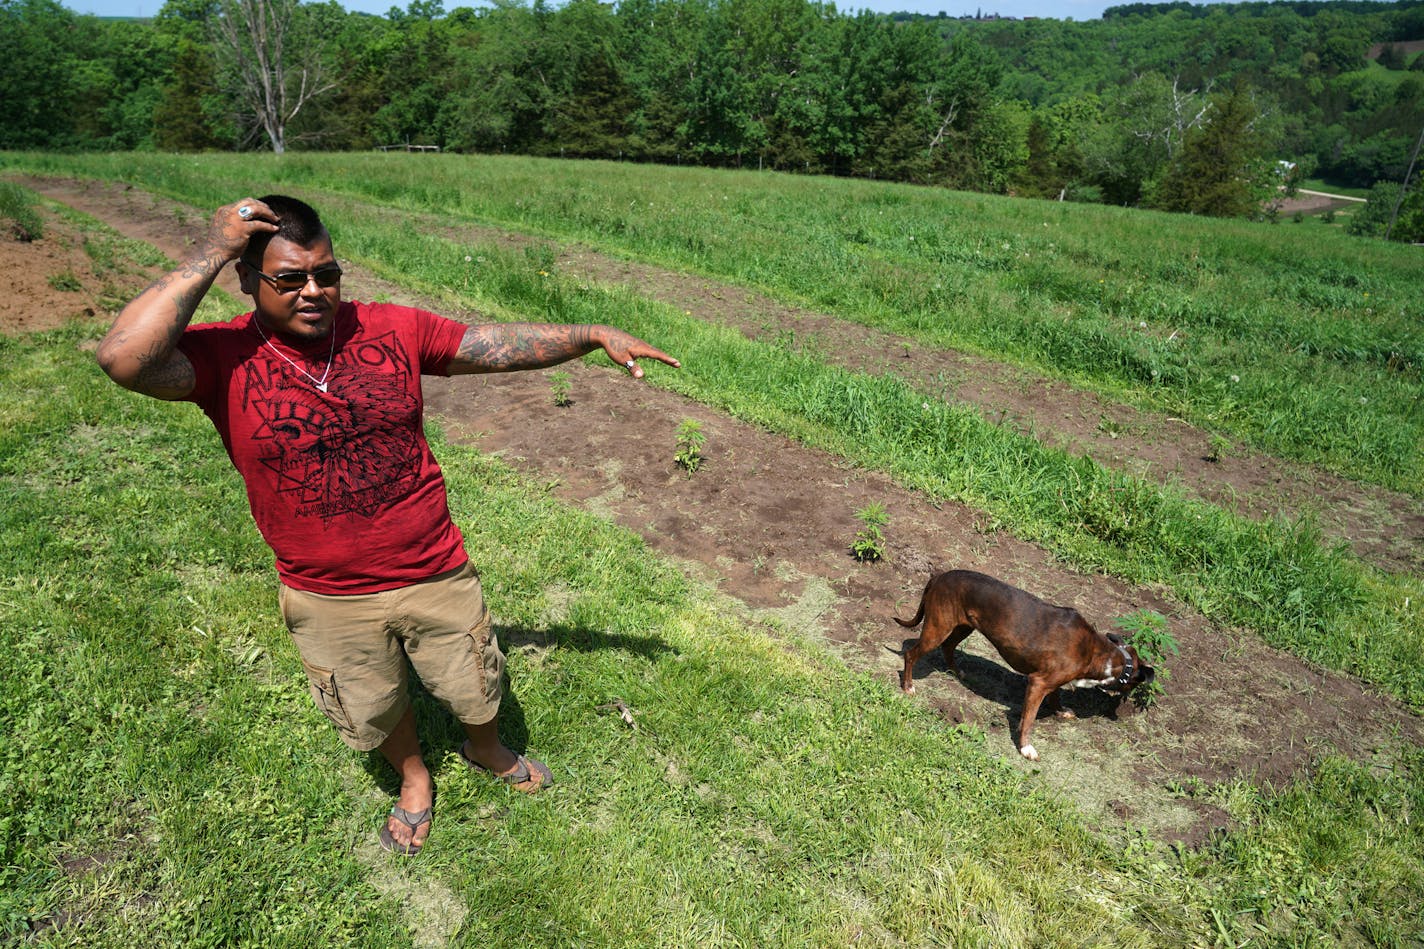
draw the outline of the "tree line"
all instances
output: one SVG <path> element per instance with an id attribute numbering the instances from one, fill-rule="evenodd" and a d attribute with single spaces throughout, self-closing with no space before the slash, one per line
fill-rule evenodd
<path id="1" fill-rule="evenodd" d="M 681 163 L 867 177 L 981 191 L 1091 201 L 1227 216 L 1267 213 L 1285 166 L 1359 187 L 1402 182 L 1424 121 L 1424 57 L 1401 44 L 1424 37 L 1424 3 L 1313 2 L 1218 4 L 1126 4 L 1095 21 L 968 19 L 838 12 L 833 4 L 799 0 L 568 0 L 492 0 L 491 7 L 445 10 L 442 0 L 415 0 L 382 16 L 348 12 L 333 0 L 169 0 L 151 20 L 111 20 L 73 14 L 54 0 L 1 0 L 0 149 L 217 150 L 240 148 L 352 150 L 411 143 L 451 150 Z"/>

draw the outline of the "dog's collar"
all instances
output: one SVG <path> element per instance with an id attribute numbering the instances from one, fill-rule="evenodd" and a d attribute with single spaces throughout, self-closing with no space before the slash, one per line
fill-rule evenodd
<path id="1" fill-rule="evenodd" d="M 1117 685 L 1125 689 L 1130 683 L 1136 672 L 1136 665 L 1131 655 L 1124 646 L 1118 645 L 1119 652 L 1122 654 L 1124 662 L 1123 670 L 1121 674 L 1116 680 Z"/>

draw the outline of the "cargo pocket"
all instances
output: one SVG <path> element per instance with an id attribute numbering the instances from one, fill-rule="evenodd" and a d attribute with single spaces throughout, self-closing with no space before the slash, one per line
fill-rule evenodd
<path id="1" fill-rule="evenodd" d="M 312 697 L 319 710 L 325 715 L 345 738 L 354 741 L 358 738 L 356 729 L 342 702 L 333 671 L 315 666 L 303 660 L 302 664 L 308 678 Z"/>
<path id="2" fill-rule="evenodd" d="M 502 695 L 501 681 L 505 662 L 505 657 L 499 647 L 496 636 L 492 628 L 489 612 L 485 610 L 481 619 L 469 632 L 480 669 L 481 690 L 486 703 L 498 702 Z"/>

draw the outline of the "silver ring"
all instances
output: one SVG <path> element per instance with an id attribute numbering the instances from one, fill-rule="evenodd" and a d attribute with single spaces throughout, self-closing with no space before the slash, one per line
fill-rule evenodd
<path id="1" fill-rule="evenodd" d="M 245 205 L 238 208 L 237 212 L 241 218 L 246 219 L 250 217 L 252 213 L 251 207 Z"/>
<path id="2" fill-rule="evenodd" d="M 631 370 L 631 369 L 635 368 L 635 361 L 631 359 L 624 363 L 625 367 Z"/>

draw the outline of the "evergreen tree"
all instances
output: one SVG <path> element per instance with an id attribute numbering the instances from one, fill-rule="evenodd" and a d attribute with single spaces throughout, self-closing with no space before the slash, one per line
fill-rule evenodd
<path id="1" fill-rule="evenodd" d="M 1264 155 L 1265 144 L 1257 129 L 1259 114 L 1248 93 L 1238 89 L 1213 100 L 1208 120 L 1188 134 L 1181 151 L 1149 199 L 1149 204 L 1160 209 L 1221 217 L 1240 217 L 1257 213 L 1275 186 L 1274 170 Z"/>

